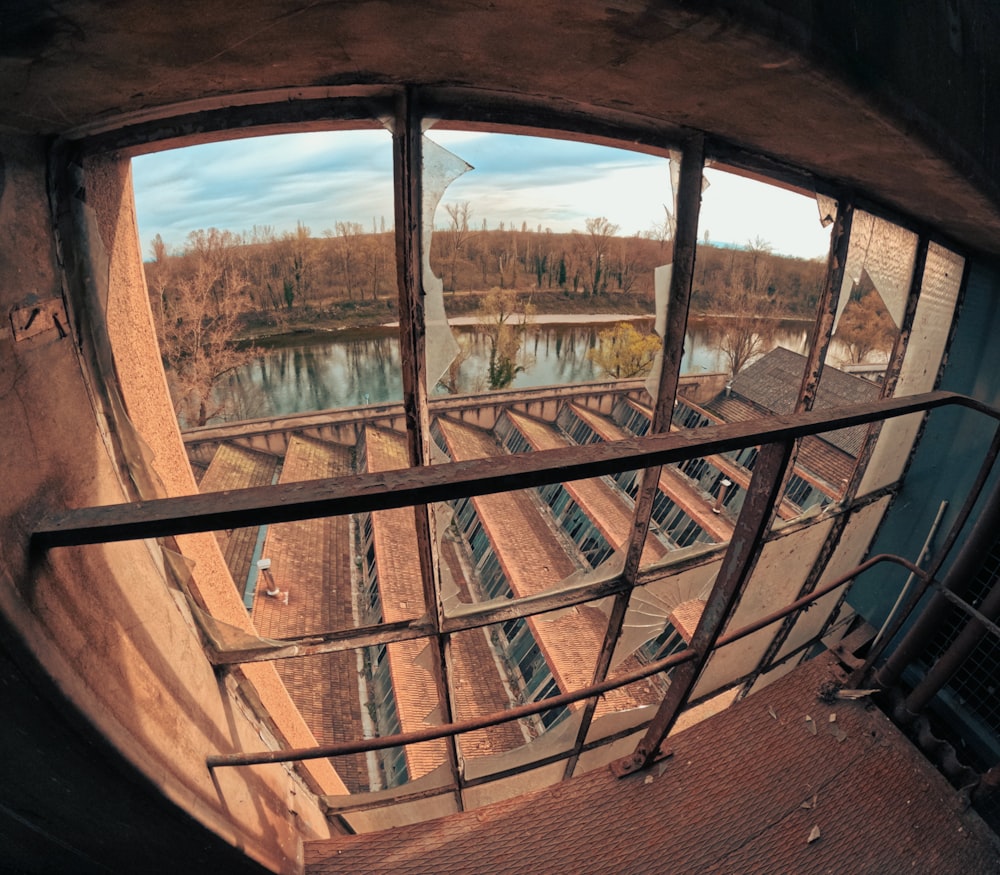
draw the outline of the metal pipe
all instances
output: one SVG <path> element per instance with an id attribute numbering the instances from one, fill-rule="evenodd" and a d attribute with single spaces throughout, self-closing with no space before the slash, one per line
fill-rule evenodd
<path id="1" fill-rule="evenodd" d="M 969 491 L 941 546 L 930 563 L 925 576 L 886 630 L 882 640 L 870 648 L 864 662 L 852 675 L 852 679 L 867 686 L 877 682 L 871 679 L 872 669 L 889 643 L 893 640 L 916 607 L 943 566 L 972 513 L 988 480 L 1000 451 L 1000 426 L 995 431 L 989 448 Z M 885 674 L 884 678 L 894 684 L 898 677 Z"/>
<path id="2" fill-rule="evenodd" d="M 989 630 L 979 619 L 971 616 L 958 636 L 943 655 L 939 658 L 917 686 L 905 700 L 904 707 L 912 714 L 919 713 L 962 665 Z M 979 613 L 990 621 L 1000 616 L 1000 581 L 995 579 L 992 589 L 979 606 Z"/>
<path id="3" fill-rule="evenodd" d="M 957 593 L 965 588 L 982 564 L 983 557 L 996 540 L 997 529 L 1000 524 L 1000 479 L 994 485 L 978 518 L 942 583 L 943 588 Z M 946 597 L 936 592 L 928 605 L 875 677 L 875 684 L 885 689 L 895 685 L 904 670 L 924 649 L 927 643 L 940 626 L 948 603 Z M 926 591 L 926 586 L 917 588 L 911 600 Z M 931 568 L 928 572 L 928 580 L 933 577 L 938 568 Z M 890 639 L 888 633 L 882 643 L 883 647 Z M 939 567 L 941 559 L 935 565 Z"/>
<path id="4" fill-rule="evenodd" d="M 939 527 L 943 516 L 948 506 L 949 502 L 945 500 L 940 503 L 939 508 L 920 551 L 916 557 L 915 564 L 920 567 L 930 550 L 930 546 Z M 917 576 L 911 573 L 908 577 L 881 627 L 872 642 L 872 647 L 877 646 L 885 631 Z"/>

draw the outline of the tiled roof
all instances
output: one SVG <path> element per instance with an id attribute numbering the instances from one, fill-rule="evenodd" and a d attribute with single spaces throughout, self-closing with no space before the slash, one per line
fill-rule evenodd
<path id="1" fill-rule="evenodd" d="M 671 623 L 681 635 L 686 642 L 690 642 L 703 613 L 705 605 L 705 601 L 701 599 L 691 599 L 681 603 L 673 610 L 669 618 Z"/>
<path id="2" fill-rule="evenodd" d="M 217 449 L 199 484 L 201 493 L 215 492 L 270 485 L 278 465 L 277 457 L 247 449 L 231 443 L 221 443 Z M 258 535 L 258 527 L 248 527 L 216 532 L 216 536 L 236 586 L 242 595 L 245 588 Z"/>
<path id="3" fill-rule="evenodd" d="M 256 588 L 253 610 L 254 625 L 262 636 L 278 638 L 353 627 L 350 557 L 350 522 L 348 517 L 332 517 L 272 525 L 268 531 L 263 555 L 272 561 L 271 571 L 279 589 L 290 592 L 289 603 L 265 596 L 263 581 Z M 304 719 L 320 744 L 363 738 L 357 678 L 358 674 L 355 652 L 349 651 L 302 658 L 276 660 L 275 666 Z M 289 444 L 279 482 L 291 482 L 344 475 L 351 472 L 351 450 L 339 445 L 293 436 Z M 334 767 L 352 792 L 368 788 L 367 766 L 363 754 L 333 759 Z"/>
<path id="4" fill-rule="evenodd" d="M 765 356 L 748 366 L 732 379 L 732 391 L 773 413 L 784 414 L 793 413 L 806 363 L 806 357 L 781 347 L 777 347 Z M 814 406 L 818 410 L 853 404 L 876 401 L 881 393 L 878 385 L 828 366 L 823 369 Z M 824 439 L 855 458 L 860 454 L 867 431 L 866 425 L 827 433 Z"/>
<path id="5" fill-rule="evenodd" d="M 576 570 L 528 490 L 476 497 L 473 502 L 515 596 L 523 597 L 551 590 Z M 591 683 L 607 625 L 607 617 L 595 607 L 583 605 L 549 615 L 530 617 L 527 621 L 560 689 L 567 692 Z M 487 432 L 443 417 L 437 421 L 454 460 L 484 458 L 501 452 Z M 596 713 L 626 710 L 658 699 L 654 683 L 644 687 L 613 691 L 601 700 Z"/>
<path id="6" fill-rule="evenodd" d="M 379 589 L 385 623 L 420 617 L 425 613 L 414 512 L 411 507 L 372 512 L 372 520 Z M 387 644 L 389 667 L 401 729 L 405 732 L 419 730 L 442 719 L 433 674 L 433 662 L 426 639 Z M 365 470 L 375 472 L 406 467 L 408 458 L 405 437 L 395 432 L 369 427 L 365 431 Z M 409 778 L 415 780 L 432 771 L 447 758 L 447 742 L 442 739 L 408 746 L 406 753 Z M 427 719 L 434 711 L 438 711 L 436 719 Z"/>
<path id="7" fill-rule="evenodd" d="M 724 518 L 711 512 L 711 504 L 707 503 L 705 496 L 694 487 L 690 480 L 676 470 L 676 466 L 665 466 L 661 469 L 660 488 L 670 496 L 679 507 L 717 542 L 725 542 L 731 537 L 732 525 Z M 576 404 L 569 405 L 577 415 L 585 414 L 587 423 L 606 440 L 617 440 L 626 438 L 631 435 L 615 423 Z"/>
<path id="8" fill-rule="evenodd" d="M 450 639 L 450 649 L 452 668 L 452 706 L 457 721 L 466 720 L 502 711 L 510 707 L 510 698 L 485 629 L 473 629 L 453 634 Z M 525 744 L 525 738 L 517 721 L 462 734 L 458 741 L 463 757 L 472 758 L 510 751 Z M 472 601 L 465 579 L 466 575 L 455 542 L 449 538 L 443 538 L 438 549 L 442 567 L 442 577 L 448 576 L 460 591 L 460 601 L 467 604 Z"/>
<path id="9" fill-rule="evenodd" d="M 628 436 L 616 423 L 601 414 L 597 413 L 578 403 L 568 402 L 568 405 L 579 419 L 587 424 L 597 434 L 606 441 L 620 440 Z"/>
<path id="10" fill-rule="evenodd" d="M 818 485 L 834 499 L 839 498 L 843 485 L 852 475 L 856 462 L 854 457 L 817 436 L 806 436 L 800 440 L 799 451 L 796 461 L 796 471 L 801 475 L 812 474 Z M 749 401 L 736 396 L 719 396 L 709 404 L 711 411 L 731 422 L 747 421 L 764 417 L 767 413 Z"/>
<path id="11" fill-rule="evenodd" d="M 843 684 L 844 675 L 828 655 L 816 659 L 732 707 L 670 737 L 672 756 L 646 772 L 618 780 L 606 768 L 486 807 L 396 829 L 306 844 L 306 875 L 346 872 L 389 872 L 400 875 L 488 872 L 497 874 L 582 872 L 589 875 L 742 873 L 851 873 L 965 875 L 1000 871 L 1000 841 L 885 716 L 865 701 L 822 703 L 816 696 L 824 683 Z"/>
<path id="12" fill-rule="evenodd" d="M 620 550 L 627 545 L 632 523 L 632 512 L 621 494 L 601 477 L 564 483 L 564 488 L 583 511 L 590 518 L 613 549 Z M 536 450 L 560 448 L 571 444 L 553 426 L 528 416 L 508 411 L 506 415 Z M 643 563 L 650 564 L 660 560 L 668 553 L 665 547 L 657 538 L 646 538 L 642 556 Z"/>

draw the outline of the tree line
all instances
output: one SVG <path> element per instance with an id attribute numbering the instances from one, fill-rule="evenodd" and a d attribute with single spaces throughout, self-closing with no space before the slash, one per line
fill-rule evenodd
<path id="1" fill-rule="evenodd" d="M 158 234 L 153 241 L 146 276 L 163 356 L 177 407 L 189 424 L 203 424 L 217 414 L 212 393 L 222 376 L 246 364 L 259 352 L 233 343 L 248 316 L 264 319 L 280 332 L 283 324 L 303 317 L 321 320 L 330 309 L 381 303 L 394 310 L 397 295 L 394 232 L 373 219 L 370 227 L 341 221 L 317 236 L 304 224 L 282 234 L 265 225 L 240 233 L 212 228 L 191 231 L 183 246 L 171 250 Z M 555 233 L 547 229 L 500 224 L 492 230 L 484 220 L 477 226 L 469 203 L 445 205 L 447 220 L 431 237 L 430 268 L 442 279 L 446 297 L 460 294 L 474 304 L 484 326 L 495 325 L 496 354 L 491 361 L 490 386 L 497 388 L 511 380 L 512 344 L 506 318 L 526 306 L 528 297 L 547 291 L 566 298 L 588 299 L 599 310 L 626 299 L 652 302 L 654 269 L 672 258 L 671 222 L 643 234 L 625 235 L 605 217 L 587 218 L 582 231 Z M 759 237 L 739 249 L 705 244 L 698 247 L 692 290 L 692 315 L 718 319 L 723 349 L 734 375 L 768 347 L 768 323 L 787 318 L 813 318 L 825 278 L 825 262 L 782 257 Z M 860 293 L 842 322 L 842 330 L 859 336 L 846 339 L 858 361 L 886 342 L 887 329 L 872 311 L 873 297 L 855 317 L 867 295 Z M 608 335 L 607 344 L 619 350 L 600 364 L 607 373 L 633 373 L 630 357 L 646 362 L 650 340 Z"/>

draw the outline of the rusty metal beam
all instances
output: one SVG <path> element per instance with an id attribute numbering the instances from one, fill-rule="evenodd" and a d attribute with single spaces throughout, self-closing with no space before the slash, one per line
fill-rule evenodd
<path id="1" fill-rule="evenodd" d="M 357 475 L 64 511 L 42 519 L 31 535 L 31 547 L 36 550 L 226 529 L 401 507 L 600 476 L 634 468 L 644 468 L 763 443 L 783 440 L 951 405 L 965 407 L 998 419 L 1000 411 L 956 393 L 940 391 L 823 411 L 776 416 L 700 429 L 591 445 L 537 451 L 530 454 L 449 463 L 420 468 Z"/>
<path id="2" fill-rule="evenodd" d="M 673 247 L 671 280 L 667 303 L 666 326 L 662 343 L 662 364 L 650 429 L 652 433 L 669 433 L 683 355 L 696 253 L 704 163 L 704 140 L 698 136 L 685 144 L 681 159 L 677 205 L 677 225 Z M 631 588 L 637 579 L 642 554 L 648 533 L 654 500 L 659 490 L 660 466 L 644 470 L 636 497 L 622 575 L 627 588 L 617 596 L 612 606 L 593 677 L 595 683 L 606 679 L 628 609 Z M 589 700 L 585 705 L 575 744 L 576 753 L 567 761 L 564 778 L 572 777 L 596 710 L 597 700 Z"/>
<path id="3" fill-rule="evenodd" d="M 312 748 L 294 749 L 245 754 L 227 754 L 207 757 L 209 768 L 295 761 L 341 756 L 421 742 L 477 730 L 516 720 L 602 694 L 659 673 L 694 659 L 697 654 L 689 648 L 619 676 L 575 691 L 470 720 L 408 733 L 338 743 Z M 808 596 L 801 598 L 770 614 L 758 618 L 748 625 L 719 637 L 714 645 L 719 648 L 740 640 L 796 611 L 800 610 L 879 563 L 891 561 L 920 576 L 925 574 L 905 558 L 881 553 L 840 577 L 824 585 Z"/>
<path id="4" fill-rule="evenodd" d="M 651 433 L 669 433 L 683 355 L 696 253 L 698 226 L 703 181 L 704 143 L 699 137 L 687 144 L 682 154 L 678 194 L 676 235 L 673 244 L 673 267 L 667 305 L 668 309 L 662 348 L 662 366 L 652 415 Z M 623 574 L 629 580 L 634 580 L 637 574 L 655 497 L 659 489 L 659 467 L 645 470 L 636 498 L 632 525 Z"/>
<path id="5" fill-rule="evenodd" d="M 411 468 L 420 469 L 431 465 L 427 380 L 423 280 L 423 251 L 430 241 L 424 239 L 423 192 L 423 137 L 420 112 L 414 90 L 408 87 L 399 98 L 393 134 L 393 152 L 395 204 L 395 226 L 399 298 L 401 367 L 408 459 Z M 435 691 L 444 723 L 451 723 L 453 716 L 447 661 L 448 638 L 440 632 L 444 613 L 435 554 L 433 524 L 427 503 L 414 503 L 413 510 L 424 604 L 435 633 L 429 640 Z M 458 754 L 455 739 L 453 735 L 446 740 L 448 765 L 456 788 L 460 779 Z M 463 807 L 460 793 L 455 792 L 459 811 Z"/>
<path id="6" fill-rule="evenodd" d="M 792 452 L 792 440 L 785 440 L 762 447 L 755 464 L 753 476 L 728 549 L 689 646 L 698 655 L 695 659 L 683 665 L 673 673 L 669 687 L 657 713 L 633 754 L 614 763 L 611 769 L 621 776 L 647 767 L 659 756 L 661 746 L 688 700 L 698 678 L 716 645 L 718 638 L 756 564 L 777 502 Z"/>

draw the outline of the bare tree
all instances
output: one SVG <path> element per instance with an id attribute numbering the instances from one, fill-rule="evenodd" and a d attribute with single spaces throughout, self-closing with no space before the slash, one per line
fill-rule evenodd
<path id="1" fill-rule="evenodd" d="M 202 259 L 190 275 L 177 279 L 165 301 L 161 350 L 176 411 L 180 419 L 188 425 L 203 426 L 211 419 L 224 414 L 234 401 L 216 391 L 222 377 L 245 365 L 259 354 L 255 348 L 240 349 L 235 344 L 240 312 L 238 296 L 228 293 L 218 271 L 208 262 Z"/>
<path id="2" fill-rule="evenodd" d="M 587 234 L 585 247 L 588 267 L 588 274 L 585 280 L 584 292 L 596 296 L 605 292 L 607 283 L 607 267 L 606 263 L 612 239 L 616 236 L 619 230 L 619 226 L 612 223 L 605 217 L 594 217 L 585 220 Z"/>
<path id="3" fill-rule="evenodd" d="M 337 250 L 339 257 L 343 280 L 346 287 L 348 298 L 353 300 L 354 290 L 359 285 L 358 276 L 360 259 L 358 256 L 359 242 L 364 232 L 363 226 L 359 223 L 353 222 L 336 222 L 336 232 L 339 239 Z"/>
<path id="4" fill-rule="evenodd" d="M 760 238 L 748 243 L 746 255 L 734 251 L 731 255 L 729 269 L 722 277 L 722 287 L 716 293 L 717 302 L 721 309 L 720 325 L 722 333 L 720 347 L 728 362 L 730 374 L 734 376 L 748 364 L 765 352 L 772 332 L 767 321 L 771 308 L 770 296 L 772 269 L 771 261 L 772 251 L 770 244 Z"/>
<path id="5" fill-rule="evenodd" d="M 450 289 L 453 294 L 457 289 L 457 282 L 458 262 L 461 255 L 473 234 L 470 230 L 469 222 L 472 216 L 472 212 L 469 202 L 465 201 L 458 204 L 449 204 L 445 206 L 450 222 L 445 238 L 447 242 L 450 256 Z"/>

